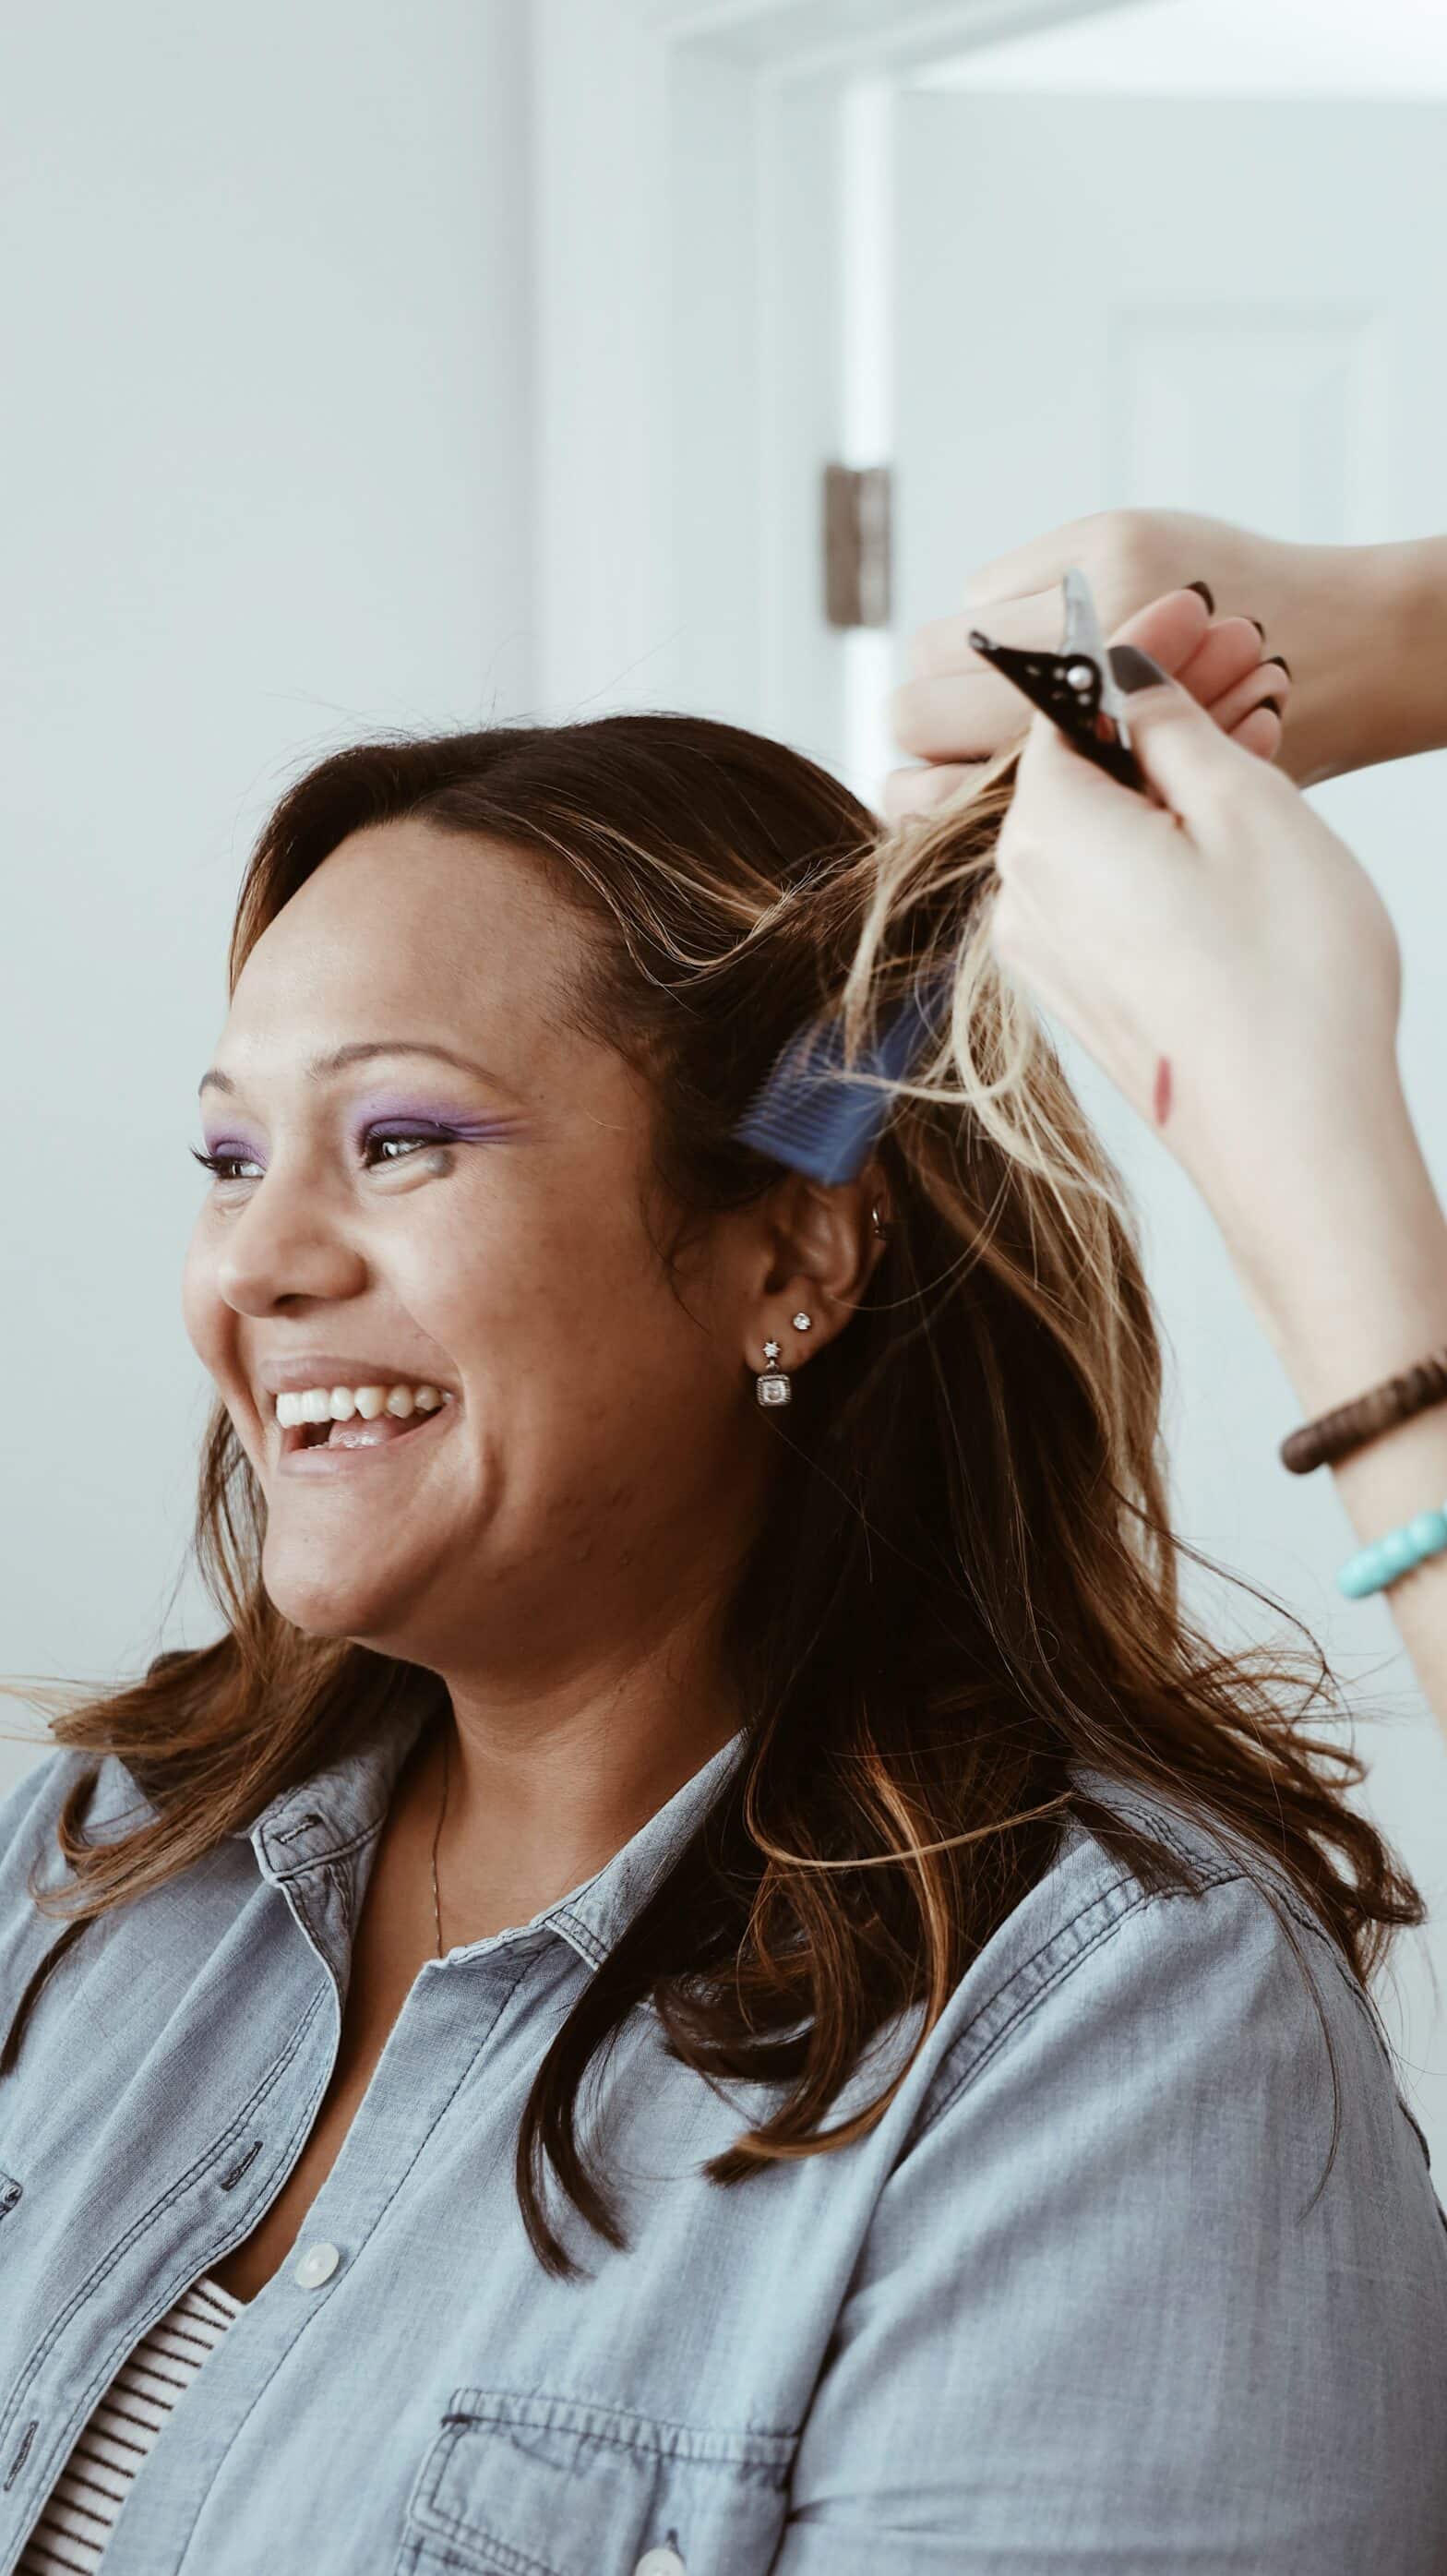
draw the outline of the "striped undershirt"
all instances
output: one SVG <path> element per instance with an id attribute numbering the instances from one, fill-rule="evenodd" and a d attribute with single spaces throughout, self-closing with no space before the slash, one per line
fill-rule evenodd
<path id="1" fill-rule="evenodd" d="M 244 2304 L 207 2276 L 194 2283 L 152 2327 L 119 2370 L 80 2433 L 17 2567 L 17 2576 L 94 2576 L 136 2473 L 181 2396 Z"/>

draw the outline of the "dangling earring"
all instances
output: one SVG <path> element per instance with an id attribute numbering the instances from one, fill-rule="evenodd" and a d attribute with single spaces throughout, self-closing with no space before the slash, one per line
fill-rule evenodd
<path id="1" fill-rule="evenodd" d="M 777 1366 L 781 1350 L 780 1342 L 771 1339 L 764 1343 L 765 1372 L 756 1375 L 756 1393 L 760 1405 L 771 1406 L 788 1403 L 792 1396 L 791 1378 L 788 1372 Z M 792 1317 L 794 1328 L 802 1332 L 811 1329 L 812 1318 L 801 1310 Z"/>

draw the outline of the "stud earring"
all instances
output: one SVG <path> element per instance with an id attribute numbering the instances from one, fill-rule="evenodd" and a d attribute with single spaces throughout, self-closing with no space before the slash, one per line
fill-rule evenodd
<path id="1" fill-rule="evenodd" d="M 778 1366 L 781 1347 L 777 1340 L 770 1339 L 763 1344 L 765 1371 L 756 1377 L 756 1390 L 759 1403 L 768 1406 L 788 1403 L 792 1396 L 790 1374 Z M 806 1332 L 812 1328 L 812 1316 L 800 1309 L 790 1320 L 797 1331 Z"/>

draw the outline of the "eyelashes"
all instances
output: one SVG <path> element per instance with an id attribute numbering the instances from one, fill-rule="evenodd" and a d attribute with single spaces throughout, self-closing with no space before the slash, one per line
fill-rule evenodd
<path id="1" fill-rule="evenodd" d="M 365 1159 L 373 1145 L 402 1145 L 414 1148 L 444 1146 L 461 1140 L 455 1131 L 443 1128 L 397 1127 L 386 1130 L 369 1129 L 362 1140 L 363 1168 L 372 1171 L 414 1158 L 411 1152 L 388 1156 L 379 1164 Z M 231 1166 L 255 1162 L 255 1158 L 236 1150 L 228 1152 L 223 1149 L 207 1151 L 191 1146 L 188 1150 L 194 1160 L 220 1182 L 241 1177 Z"/>

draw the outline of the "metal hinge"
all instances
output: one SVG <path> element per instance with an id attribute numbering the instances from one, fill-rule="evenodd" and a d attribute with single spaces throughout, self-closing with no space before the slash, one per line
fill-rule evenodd
<path id="1" fill-rule="evenodd" d="M 823 471 L 824 604 L 827 622 L 835 628 L 884 627 L 891 621 L 891 470 L 887 465 L 858 469 L 830 463 Z"/>

